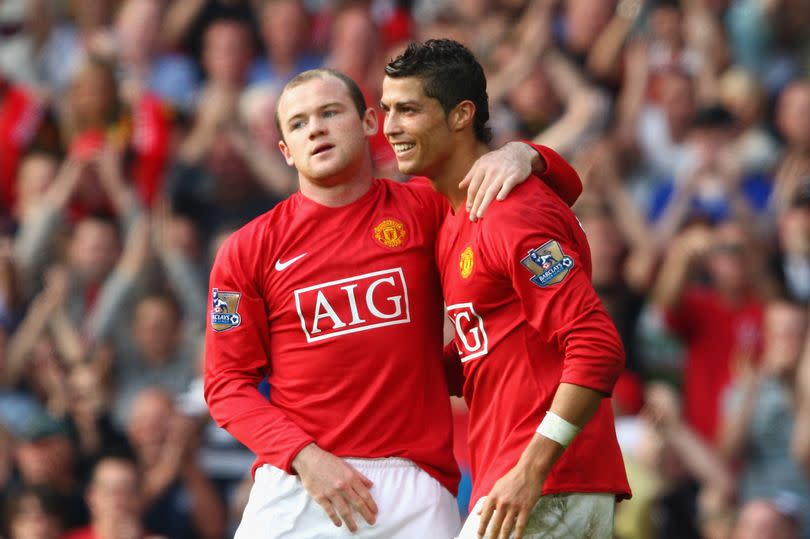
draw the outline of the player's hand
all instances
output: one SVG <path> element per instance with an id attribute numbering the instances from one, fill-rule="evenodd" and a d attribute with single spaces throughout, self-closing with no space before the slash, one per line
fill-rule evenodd
<path id="1" fill-rule="evenodd" d="M 299 475 L 303 486 L 310 495 L 326 512 L 335 525 L 339 528 L 344 521 L 351 532 L 356 532 L 358 528 L 353 515 L 355 510 L 370 524 L 374 524 L 378 510 L 369 489 L 374 485 L 370 480 L 340 458 L 323 450 L 314 444 L 310 444 L 300 451 L 293 461 L 292 465 Z"/>
<path id="2" fill-rule="evenodd" d="M 481 515 L 478 536 L 494 539 L 509 539 L 512 532 L 514 539 L 522 539 L 530 515 L 542 492 L 542 487 L 545 477 L 539 477 L 524 466 L 518 464 L 500 479 L 495 484 L 489 493 L 481 510 Z"/>
<path id="3" fill-rule="evenodd" d="M 514 187 L 524 181 L 532 172 L 532 160 L 539 154 L 527 144 L 518 142 L 511 142 L 498 149 L 481 156 L 473 165 L 459 185 L 461 189 L 467 188 L 467 199 L 466 206 L 472 221 L 482 217 L 486 209 L 493 199 L 503 200 Z"/>

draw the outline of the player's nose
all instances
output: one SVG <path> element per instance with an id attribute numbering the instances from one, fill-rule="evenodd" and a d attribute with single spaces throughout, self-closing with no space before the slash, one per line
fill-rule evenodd
<path id="1" fill-rule="evenodd" d="M 323 119 L 316 116 L 310 120 L 308 125 L 309 129 L 309 136 L 310 140 L 314 139 L 327 133 L 327 128 L 326 123 Z"/>
<path id="2" fill-rule="evenodd" d="M 401 123 L 398 116 L 392 110 L 386 114 L 384 121 L 383 128 L 384 135 L 389 139 L 393 136 L 398 135 L 402 133 L 402 128 Z"/>

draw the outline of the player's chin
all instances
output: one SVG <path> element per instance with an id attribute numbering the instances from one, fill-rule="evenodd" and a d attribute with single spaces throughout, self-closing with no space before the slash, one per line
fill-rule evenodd
<path id="1" fill-rule="evenodd" d="M 414 175 L 418 174 L 419 168 L 420 168 L 418 164 L 415 160 L 397 157 L 397 163 L 398 169 L 401 173 L 405 174 Z"/>
<path id="2" fill-rule="evenodd" d="M 331 160 L 328 162 L 315 163 L 311 168 L 314 177 L 316 178 L 325 180 L 335 175 L 341 171 L 342 165 L 336 160 Z"/>

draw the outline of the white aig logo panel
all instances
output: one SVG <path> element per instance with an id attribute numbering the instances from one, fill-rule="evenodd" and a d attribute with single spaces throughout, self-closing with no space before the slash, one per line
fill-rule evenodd
<path id="1" fill-rule="evenodd" d="M 472 303 L 462 303 L 453 305 L 447 306 L 447 313 L 453 323 L 457 337 L 456 341 L 458 346 L 461 361 L 464 362 L 488 354 L 488 338 L 485 329 L 482 317 L 475 312 Z"/>
<path id="2" fill-rule="evenodd" d="M 308 343 L 352 333 L 409 322 L 410 317 L 407 287 L 402 269 L 394 268 L 333 281 L 320 284 L 294 291 L 296 307 Z"/>

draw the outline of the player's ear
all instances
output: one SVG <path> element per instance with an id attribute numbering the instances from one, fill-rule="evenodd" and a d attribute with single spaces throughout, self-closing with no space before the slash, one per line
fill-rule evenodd
<path id="1" fill-rule="evenodd" d="M 472 124 L 475 116 L 476 108 L 473 102 L 469 100 L 464 100 L 455 106 L 448 115 L 448 123 L 451 130 L 456 131 L 462 131 Z"/>
<path id="2" fill-rule="evenodd" d="M 279 149 L 283 156 L 288 166 L 294 166 L 294 161 L 290 151 L 286 144 L 283 140 L 279 140 L 278 145 Z"/>
<path id="3" fill-rule="evenodd" d="M 366 137 L 370 137 L 376 135 L 378 131 L 378 119 L 376 111 L 374 108 L 368 107 L 365 112 L 362 119 L 364 129 L 364 133 Z"/>

